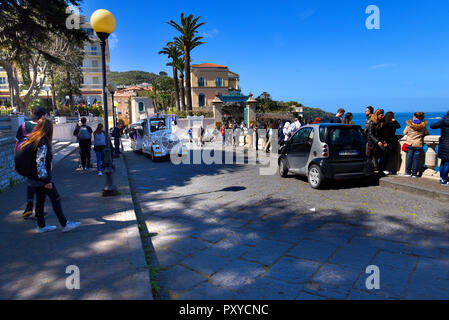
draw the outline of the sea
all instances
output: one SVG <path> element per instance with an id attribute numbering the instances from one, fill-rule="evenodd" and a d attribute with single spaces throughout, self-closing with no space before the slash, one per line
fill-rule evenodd
<path id="1" fill-rule="evenodd" d="M 431 135 L 441 135 L 440 128 L 435 130 L 430 128 L 430 125 L 439 121 L 448 113 L 446 112 L 429 112 L 425 114 L 425 119 L 428 123 L 428 130 Z M 413 113 L 395 113 L 395 119 L 400 123 L 401 127 L 400 129 L 397 129 L 396 134 L 403 134 L 403 130 L 406 128 L 406 124 L 407 120 L 413 119 Z M 366 118 L 365 113 L 353 113 L 353 120 L 354 124 L 362 126 L 364 129 Z M 387 112 L 387 110 L 384 111 Z"/>

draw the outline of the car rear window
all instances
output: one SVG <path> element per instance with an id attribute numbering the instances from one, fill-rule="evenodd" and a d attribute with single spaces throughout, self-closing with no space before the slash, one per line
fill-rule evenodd
<path id="1" fill-rule="evenodd" d="M 339 127 L 335 128 L 328 128 L 328 144 L 338 146 L 358 146 L 366 144 L 366 138 L 363 132 L 360 127 L 349 127 L 347 128 L 343 127 Z"/>

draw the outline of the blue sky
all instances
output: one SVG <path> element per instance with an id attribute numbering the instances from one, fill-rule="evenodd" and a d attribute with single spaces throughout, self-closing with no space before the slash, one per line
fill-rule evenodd
<path id="1" fill-rule="evenodd" d="M 367 104 L 398 112 L 427 111 L 449 111 L 449 1 L 445 0 L 369 0 L 295 0 L 259 1 L 247 0 L 230 2 L 204 1 L 151 1 L 83 0 L 82 13 L 89 16 L 97 9 L 103 8 L 115 13 L 117 24 L 111 56 L 111 69 L 115 71 L 141 70 L 158 73 L 163 70 L 171 74 L 171 69 L 165 66 L 167 59 L 157 53 L 177 32 L 165 22 L 172 20 L 179 21 L 180 12 L 201 17 L 207 24 L 199 30 L 207 43 L 195 49 L 192 54 L 194 64 L 207 62 L 225 65 L 240 75 L 241 86 L 244 93 L 253 92 L 256 96 L 266 90 L 277 100 L 296 100 L 307 106 L 322 108 L 330 112 L 344 106 L 350 112 L 362 112 Z M 369 15 L 364 12 L 368 5 L 377 5 L 380 10 L 380 30 L 368 30 L 364 24 Z"/>

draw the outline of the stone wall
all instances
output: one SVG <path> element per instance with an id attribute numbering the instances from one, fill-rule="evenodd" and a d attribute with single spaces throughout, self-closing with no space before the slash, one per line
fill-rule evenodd
<path id="1" fill-rule="evenodd" d="M 1 137 L 0 140 L 0 190 L 3 190 L 12 186 L 18 182 L 25 180 L 23 177 L 17 174 L 14 170 L 14 156 L 15 138 L 13 135 L 8 137 Z"/>

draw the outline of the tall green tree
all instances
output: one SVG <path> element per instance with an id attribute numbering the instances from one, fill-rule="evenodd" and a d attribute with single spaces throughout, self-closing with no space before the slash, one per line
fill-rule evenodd
<path id="1" fill-rule="evenodd" d="M 196 36 L 199 27 L 203 26 L 206 23 L 204 22 L 199 23 L 198 21 L 201 17 L 197 17 L 195 18 L 192 14 L 186 17 L 181 12 L 181 19 L 180 24 L 172 20 L 166 22 L 182 34 L 177 39 L 182 43 L 184 53 L 185 65 L 186 86 L 187 106 L 188 110 L 192 110 L 191 80 L 191 69 L 190 65 L 191 61 L 191 51 L 199 45 L 204 44 L 200 40 L 204 38 Z"/>
<path id="2" fill-rule="evenodd" d="M 80 29 L 67 29 L 67 21 L 72 12 L 66 9 L 69 4 L 77 6 L 82 2 L 77 0 L 0 0 L 0 64 L 6 71 L 10 85 L 14 90 L 16 100 L 20 111 L 26 111 L 31 102 L 37 97 L 42 89 L 46 79 L 49 63 L 61 63 L 59 55 L 60 51 L 65 49 L 61 47 L 61 42 L 56 39 L 66 37 L 74 41 L 85 41 L 89 37 Z M 25 78 L 25 93 L 21 95 L 19 74 Z"/>
<path id="3" fill-rule="evenodd" d="M 159 52 L 159 54 L 163 54 L 168 56 L 172 61 L 168 63 L 167 62 L 167 66 L 171 66 L 173 71 L 173 77 L 174 89 L 176 97 L 176 102 L 177 110 L 180 110 L 181 106 L 180 105 L 180 98 L 178 82 L 178 69 L 176 68 L 175 61 L 181 57 L 182 53 L 180 49 L 174 44 L 174 43 L 170 42 Z"/>

